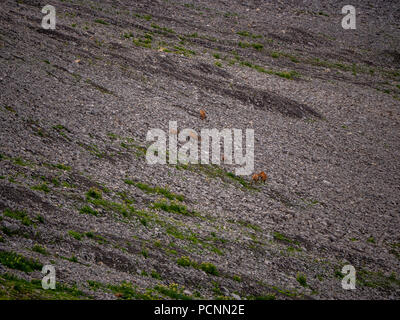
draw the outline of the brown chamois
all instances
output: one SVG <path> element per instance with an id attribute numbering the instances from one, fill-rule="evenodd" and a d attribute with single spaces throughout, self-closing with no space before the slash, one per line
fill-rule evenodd
<path id="1" fill-rule="evenodd" d="M 253 174 L 252 179 L 252 183 L 257 183 L 257 181 L 258 181 L 260 177 L 259 178 L 259 174 L 255 174 L 257 173 Z"/>
<path id="2" fill-rule="evenodd" d="M 265 184 L 266 180 L 267 180 L 267 176 L 265 172 L 263 171 L 259 173 L 260 180 Z"/>
<path id="3" fill-rule="evenodd" d="M 200 116 L 201 120 L 205 120 L 206 116 L 206 114 L 205 110 L 201 109 L 200 112 Z"/>

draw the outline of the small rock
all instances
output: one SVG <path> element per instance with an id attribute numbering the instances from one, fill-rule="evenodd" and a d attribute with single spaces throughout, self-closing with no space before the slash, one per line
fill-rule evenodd
<path id="1" fill-rule="evenodd" d="M 232 296 L 235 300 L 241 300 L 241 297 L 239 295 L 232 293 L 231 297 Z"/>
<path id="2" fill-rule="evenodd" d="M 19 231 L 20 229 L 20 228 L 17 224 L 11 223 L 7 221 L 3 221 L 2 223 L 3 227 L 4 227 L 9 230 L 9 231 L 13 233 Z"/>
<path id="3" fill-rule="evenodd" d="M 230 294 L 229 290 L 227 288 L 223 287 L 221 287 L 221 290 L 225 296 L 229 296 Z"/>

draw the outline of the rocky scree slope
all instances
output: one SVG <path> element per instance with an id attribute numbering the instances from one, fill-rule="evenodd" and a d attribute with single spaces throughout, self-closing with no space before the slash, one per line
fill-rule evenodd
<path id="1" fill-rule="evenodd" d="M 240 1 L 52 1 L 57 11 L 56 31 L 41 29 L 43 0 L 2 1 L 0 7 L 0 297 L 15 299 L 91 299 L 399 299 L 399 255 L 400 90 L 399 9 L 398 1 L 352 1 L 358 12 L 357 30 L 341 29 L 341 9 L 346 3 L 334 1 L 288 1 L 282 2 Z M 266 184 L 251 185 L 251 177 L 236 177 L 233 165 L 148 165 L 145 160 L 147 131 L 155 127 L 168 131 L 168 121 L 177 121 L 179 128 L 255 129 L 255 172 L 266 171 L 269 177 Z M 42 291 L 40 283 L 42 265 L 54 264 L 57 274 L 57 291 Z M 350 263 L 357 270 L 357 289 L 345 291 L 341 286 L 341 268 Z M 208 117 L 202 122 L 198 110 L 205 109 Z"/>

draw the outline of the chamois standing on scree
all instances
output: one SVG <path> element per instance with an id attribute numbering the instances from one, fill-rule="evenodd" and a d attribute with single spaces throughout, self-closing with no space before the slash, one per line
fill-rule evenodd
<path id="1" fill-rule="evenodd" d="M 266 180 L 267 180 L 267 176 L 265 172 L 263 170 L 262 172 L 254 174 L 253 173 L 252 179 L 252 183 L 257 183 L 259 180 L 265 184 Z"/>
<path id="2" fill-rule="evenodd" d="M 203 110 L 200 110 L 200 116 L 201 120 L 205 120 L 206 116 L 206 114 L 205 110 L 201 109 Z"/>

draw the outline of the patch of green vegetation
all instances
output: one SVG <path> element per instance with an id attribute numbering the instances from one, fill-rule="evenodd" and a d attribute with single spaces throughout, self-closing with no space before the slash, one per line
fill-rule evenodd
<path id="1" fill-rule="evenodd" d="M 226 12 L 225 14 L 224 12 L 224 17 L 227 18 L 233 17 L 237 17 L 239 16 L 238 13 L 232 12 Z"/>
<path id="2" fill-rule="evenodd" d="M 263 49 L 264 46 L 262 44 L 258 43 L 253 43 L 252 46 L 254 49 L 259 50 L 259 51 Z"/>
<path id="3" fill-rule="evenodd" d="M 215 232 L 211 232 L 211 238 L 208 238 L 209 241 L 210 239 L 215 242 L 226 243 L 227 241 L 226 239 L 219 237 L 218 238 Z"/>
<path id="4" fill-rule="evenodd" d="M 194 172 L 199 172 L 211 178 L 218 178 L 225 182 L 236 182 L 240 184 L 244 188 L 248 190 L 259 191 L 258 189 L 254 187 L 249 183 L 241 177 L 237 176 L 232 173 L 225 170 L 217 165 L 205 165 L 201 164 L 197 165 L 191 164 L 180 164 L 175 167 L 179 170 L 183 169 L 188 170 Z"/>
<path id="5" fill-rule="evenodd" d="M 188 34 L 187 37 L 189 38 L 198 38 L 199 36 L 200 35 L 196 32 L 195 32 L 191 34 Z"/>
<path id="6" fill-rule="evenodd" d="M 250 184 L 244 179 L 242 177 L 238 176 L 231 172 L 225 172 L 225 175 L 229 178 L 241 184 L 243 187 L 248 188 L 252 188 Z"/>
<path id="7" fill-rule="evenodd" d="M 76 185 L 70 183 L 66 181 L 63 181 L 62 184 L 63 187 L 71 189 L 74 188 L 76 188 Z"/>
<path id="8" fill-rule="evenodd" d="M 179 204 L 180 203 L 175 203 L 173 202 L 169 203 L 165 201 L 160 201 L 162 202 L 154 202 L 152 208 L 155 209 L 160 209 L 164 211 L 172 213 L 176 213 L 188 216 L 191 215 L 193 215 L 193 212 L 190 212 L 185 205 Z"/>
<path id="9" fill-rule="evenodd" d="M 273 234 L 273 238 L 278 241 L 285 242 L 287 243 L 299 245 L 300 243 L 297 241 L 289 239 L 289 238 L 282 234 L 278 232 L 274 232 Z"/>
<path id="10" fill-rule="evenodd" d="M 320 281 L 322 282 L 324 278 L 322 274 L 318 274 L 317 276 L 316 274 L 316 278 Z"/>
<path id="11" fill-rule="evenodd" d="M 154 289 L 165 296 L 172 298 L 170 299 L 179 300 L 192 300 L 193 298 L 183 293 L 184 289 L 185 288 L 180 287 L 176 284 L 175 283 L 171 283 L 168 287 L 163 285 L 157 285 Z"/>
<path id="12" fill-rule="evenodd" d="M 241 48 L 246 48 L 251 47 L 251 44 L 247 42 L 240 42 L 242 41 L 238 42 L 238 46 Z"/>
<path id="13" fill-rule="evenodd" d="M 129 282 L 123 282 L 122 284 L 118 285 L 108 285 L 107 288 L 111 290 L 119 299 L 128 300 L 134 299 L 141 300 L 152 300 L 158 298 L 153 295 L 153 294 L 152 290 L 147 289 L 145 293 L 141 293 L 138 291 L 136 285 L 134 288 L 133 285 Z"/>
<path id="14" fill-rule="evenodd" d="M 141 224 L 145 227 L 147 227 L 149 222 L 148 219 L 143 217 L 144 218 L 140 218 L 139 220 Z"/>
<path id="15" fill-rule="evenodd" d="M 87 282 L 91 290 L 96 291 L 100 289 L 105 287 L 106 286 L 102 283 L 92 280 L 87 280 Z"/>
<path id="16" fill-rule="evenodd" d="M 4 108 L 8 111 L 13 113 L 17 113 L 16 112 L 11 106 L 5 105 L 4 104 Z"/>
<path id="17" fill-rule="evenodd" d="M 126 39 L 129 39 L 134 37 L 132 33 L 133 32 L 125 32 L 122 37 Z"/>
<path id="18" fill-rule="evenodd" d="M 3 215 L 11 218 L 17 220 L 21 221 L 22 223 L 23 224 L 27 226 L 32 224 L 33 223 L 32 221 L 26 213 L 27 212 L 17 210 L 13 211 L 7 208 L 3 211 Z"/>
<path id="19" fill-rule="evenodd" d="M 152 25 L 151 23 L 151 27 L 157 30 L 162 31 L 166 33 L 170 33 L 175 34 L 175 31 L 169 28 L 164 27 L 160 27 L 159 25 L 153 23 Z"/>
<path id="20" fill-rule="evenodd" d="M 289 245 L 286 249 L 286 251 L 290 253 L 294 253 L 296 251 L 300 252 L 303 250 L 300 248 L 290 246 Z"/>
<path id="21" fill-rule="evenodd" d="M 137 13 L 135 13 L 134 16 L 145 20 L 148 21 L 150 21 L 152 18 L 152 16 L 147 14 L 141 15 Z"/>
<path id="22" fill-rule="evenodd" d="M 189 229 L 182 231 L 172 224 L 166 224 L 161 223 L 161 225 L 165 226 L 167 234 L 172 236 L 177 239 L 188 241 L 196 245 L 200 245 L 204 248 L 219 255 L 223 255 L 222 251 L 212 244 L 205 241 L 199 238 L 199 235 L 198 235 Z M 223 242 L 224 240 L 225 239 L 215 238 L 208 238 L 207 241 L 218 241 Z"/>
<path id="23" fill-rule="evenodd" d="M 34 251 L 40 253 L 44 255 L 49 255 L 49 254 L 46 249 L 38 244 L 35 244 L 32 249 Z"/>
<path id="24" fill-rule="evenodd" d="M 86 194 L 86 198 L 87 200 L 94 199 L 102 199 L 102 194 L 100 190 L 96 188 L 91 188 Z"/>
<path id="25" fill-rule="evenodd" d="M 95 206 L 99 207 L 103 207 L 104 209 L 112 211 L 117 213 L 121 215 L 126 218 L 130 218 L 133 214 L 138 215 L 139 215 L 139 212 L 135 210 L 133 206 L 119 203 L 107 200 L 102 198 L 101 193 L 100 196 L 99 196 L 98 192 L 97 195 L 91 196 L 87 194 L 87 201 Z"/>
<path id="26" fill-rule="evenodd" d="M 237 223 L 243 226 L 254 230 L 255 231 L 259 232 L 263 230 L 258 226 L 250 223 L 250 222 L 242 220 L 238 220 L 240 221 L 237 221 Z"/>
<path id="27" fill-rule="evenodd" d="M 154 246 L 158 248 L 160 248 L 162 245 L 160 241 L 158 240 L 157 239 L 154 243 Z"/>
<path id="28" fill-rule="evenodd" d="M 363 269 L 357 269 L 357 283 L 361 286 L 363 286 L 391 291 L 400 286 L 400 279 L 397 278 L 395 273 L 393 272 L 388 276 L 384 274 L 384 273 L 380 271 L 376 272 Z"/>
<path id="29" fill-rule="evenodd" d="M 123 201 L 126 205 L 131 205 L 135 203 L 135 201 L 132 197 L 131 199 L 128 194 L 124 191 L 120 192 L 117 192 L 117 194 Z"/>
<path id="30" fill-rule="evenodd" d="M 90 232 L 86 232 L 85 235 L 87 237 L 91 239 L 93 239 L 95 235 L 94 234 L 92 231 L 88 231 Z"/>
<path id="31" fill-rule="evenodd" d="M 121 144 L 122 147 L 128 150 L 132 148 L 134 148 L 136 151 L 136 155 L 138 158 L 141 157 L 145 157 L 147 150 L 147 148 L 140 145 L 135 142 L 135 140 L 129 137 L 123 137 L 119 135 L 112 133 L 108 133 L 107 135 L 109 136 L 111 140 L 115 140 L 119 139 L 124 141 Z"/>
<path id="32" fill-rule="evenodd" d="M 61 185 L 60 181 L 56 178 L 52 178 L 51 181 L 52 184 L 56 187 L 62 186 Z"/>
<path id="33" fill-rule="evenodd" d="M 279 58 L 280 54 L 277 52 L 271 52 L 270 56 L 273 58 Z"/>
<path id="34" fill-rule="evenodd" d="M 183 256 L 179 258 L 178 257 L 177 264 L 183 267 L 188 267 L 193 265 L 191 264 L 195 263 L 191 261 L 189 257 L 185 256 Z"/>
<path id="35" fill-rule="evenodd" d="M 350 65 L 338 62 L 333 62 L 321 60 L 318 58 L 312 58 L 314 59 L 310 59 L 303 61 L 309 64 L 327 68 L 336 69 L 338 69 L 344 71 L 349 71 L 362 73 L 366 73 L 370 72 L 363 69 L 363 68 L 358 66 L 354 64 Z"/>
<path id="36" fill-rule="evenodd" d="M 236 33 L 241 36 L 248 37 L 250 36 L 250 32 L 246 31 L 240 31 Z"/>
<path id="37" fill-rule="evenodd" d="M 301 286 L 305 287 L 309 286 L 307 284 L 307 280 L 305 275 L 300 273 L 298 273 L 296 279 Z"/>
<path id="38" fill-rule="evenodd" d="M 95 22 L 101 24 L 105 25 L 109 25 L 109 23 L 101 19 L 95 19 Z"/>
<path id="39" fill-rule="evenodd" d="M 68 235 L 69 235 L 75 239 L 79 241 L 81 241 L 84 236 L 84 235 L 78 232 L 71 230 L 68 231 Z"/>
<path id="40" fill-rule="evenodd" d="M 53 164 L 52 166 L 58 169 L 66 171 L 70 171 L 71 169 L 71 167 L 63 164 Z"/>
<path id="41" fill-rule="evenodd" d="M 237 33 L 237 34 L 243 37 L 250 37 L 254 39 L 262 38 L 262 35 L 259 35 L 253 34 L 247 31 L 240 31 L 238 32 Z"/>
<path id="42" fill-rule="evenodd" d="M 375 243 L 375 238 L 372 236 L 368 238 L 367 241 L 367 242 L 371 243 Z"/>
<path id="43" fill-rule="evenodd" d="M 166 253 L 170 255 L 177 255 L 177 251 L 172 249 L 165 249 Z"/>
<path id="44" fill-rule="evenodd" d="M 69 140 L 71 139 L 67 136 L 67 132 L 69 132 L 69 130 L 64 126 L 60 124 L 58 124 L 53 126 L 52 125 L 53 130 L 54 130 L 60 135 L 66 139 Z"/>
<path id="45" fill-rule="evenodd" d="M 150 272 L 152 273 L 150 274 L 152 278 L 159 280 L 161 280 L 161 275 L 158 273 L 156 273 L 158 272 L 154 270 Z"/>
<path id="46" fill-rule="evenodd" d="M 167 234 L 168 234 L 178 239 L 184 240 L 186 239 L 186 235 L 176 227 L 172 225 L 168 225 L 166 229 Z"/>
<path id="47" fill-rule="evenodd" d="M 295 290 L 289 290 L 281 289 L 275 286 L 272 286 L 272 289 L 288 297 L 297 297 L 298 295 L 297 291 Z"/>
<path id="48" fill-rule="evenodd" d="M 38 261 L 33 260 L 29 258 L 27 258 L 19 254 L 12 252 L 4 251 L 0 251 L 0 264 L 1 264 L 9 268 L 18 270 L 26 272 L 31 272 L 37 270 L 42 270 L 42 264 Z"/>
<path id="49" fill-rule="evenodd" d="M 238 44 L 239 47 L 243 48 L 247 48 L 252 47 L 257 50 L 262 50 L 264 46 L 262 44 L 258 43 L 255 43 L 241 42 L 241 40 Z"/>
<path id="50" fill-rule="evenodd" d="M 156 186 L 157 187 L 152 187 L 144 183 L 139 182 L 135 182 L 131 180 L 127 179 L 123 180 L 126 184 L 133 185 L 137 187 L 143 191 L 147 193 L 154 194 L 158 194 L 162 195 L 168 199 L 173 200 L 175 199 L 180 201 L 184 201 L 184 196 L 182 195 L 172 193 L 169 189 Z"/>
<path id="51" fill-rule="evenodd" d="M 74 255 L 73 254 L 71 258 L 66 258 L 66 260 L 67 260 L 74 263 L 78 263 L 78 260 L 76 256 Z"/>
<path id="52" fill-rule="evenodd" d="M 30 163 L 25 161 L 19 157 L 17 157 L 13 159 L 14 163 L 20 166 L 28 166 L 29 164 Z"/>
<path id="53" fill-rule="evenodd" d="M 214 65 L 221 68 L 222 67 L 222 63 L 218 61 L 217 61 L 213 64 L 216 64 Z"/>
<path id="54" fill-rule="evenodd" d="M 185 240 L 189 240 L 195 243 L 198 243 L 198 241 L 197 237 L 193 234 L 188 235 L 185 233 L 179 230 L 176 226 L 172 225 L 167 225 L 166 229 L 166 233 L 178 239 Z"/>
<path id="55" fill-rule="evenodd" d="M 390 247 L 389 253 L 393 254 L 398 259 L 400 260 L 400 243 L 393 243 L 391 244 L 390 245 L 391 249 Z"/>
<path id="56" fill-rule="evenodd" d="M 222 291 L 218 282 L 214 281 L 212 281 L 212 284 L 213 286 L 212 290 L 217 297 L 223 296 L 223 295 Z"/>
<path id="57" fill-rule="evenodd" d="M 22 279 L 8 273 L 0 275 L 0 300 L 67 300 L 84 299 L 91 298 L 75 287 L 77 286 L 69 287 L 58 282 L 57 282 L 55 290 L 46 290 L 42 288 L 41 280 L 33 280 L 29 281 Z"/>
<path id="58" fill-rule="evenodd" d="M 300 198 L 301 201 L 305 203 L 303 204 L 307 207 L 310 207 L 318 205 L 323 205 L 323 203 L 317 200 L 313 199 L 306 199 Z"/>
<path id="59" fill-rule="evenodd" d="M 221 59 L 221 55 L 218 53 L 214 53 L 213 56 L 215 59 Z"/>
<path id="60" fill-rule="evenodd" d="M 83 234 L 88 238 L 94 240 L 98 243 L 101 244 L 107 244 L 108 242 L 105 238 L 100 235 L 93 233 L 95 232 L 90 231 Z"/>
<path id="61" fill-rule="evenodd" d="M 64 126 L 60 124 L 56 124 L 58 125 L 54 125 L 52 128 L 57 131 L 68 131 L 68 129 Z"/>
<path id="62" fill-rule="evenodd" d="M 19 233 L 16 229 L 16 231 L 14 231 L 4 226 L 1 229 L 3 233 L 7 235 L 7 236 L 11 236 L 15 235 Z"/>
<path id="63" fill-rule="evenodd" d="M 344 278 L 344 274 L 340 271 L 342 270 L 336 269 L 334 273 L 334 277 L 339 279 L 343 279 Z"/>
<path id="64" fill-rule="evenodd" d="M 151 35 L 145 35 L 143 39 L 141 38 L 135 38 L 133 39 L 133 43 L 137 46 L 148 48 L 152 48 L 151 43 L 152 45 L 152 39 Z"/>
<path id="65" fill-rule="evenodd" d="M 240 276 L 236 275 L 235 274 L 232 278 L 234 281 L 241 282 L 242 280 Z"/>
<path id="66" fill-rule="evenodd" d="M 144 258 L 147 259 L 149 255 L 148 252 L 148 250 L 146 249 L 142 249 L 141 253 Z"/>
<path id="67" fill-rule="evenodd" d="M 199 267 L 200 269 L 209 274 L 217 276 L 219 275 L 219 272 L 216 266 L 211 263 L 207 262 L 204 262 L 199 265 Z"/>
<path id="68" fill-rule="evenodd" d="M 43 191 L 41 192 L 49 193 L 51 191 L 46 182 L 38 185 L 36 185 L 31 187 L 32 190 Z"/>
<path id="69" fill-rule="evenodd" d="M 242 61 L 239 63 L 243 66 L 246 66 L 254 69 L 259 72 L 273 75 L 277 75 L 277 76 L 291 80 L 295 78 L 301 76 L 295 71 L 278 71 L 268 70 L 262 67 L 251 63 L 251 62 L 246 61 Z"/>
<path id="70" fill-rule="evenodd" d="M 82 214 L 88 214 L 92 215 L 97 216 L 99 215 L 98 211 L 95 210 L 90 207 L 91 206 L 86 205 L 84 206 L 78 211 Z"/>
<path id="71" fill-rule="evenodd" d="M 173 51 L 174 53 L 183 55 L 187 57 L 190 57 L 192 55 L 196 55 L 196 54 L 193 50 L 187 49 L 183 47 L 179 46 L 174 46 L 174 51 Z"/>

